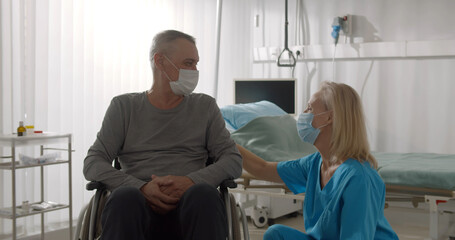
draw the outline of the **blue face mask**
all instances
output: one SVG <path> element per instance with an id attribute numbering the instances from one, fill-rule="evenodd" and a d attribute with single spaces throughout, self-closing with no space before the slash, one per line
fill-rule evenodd
<path id="1" fill-rule="evenodd" d="M 312 127 L 312 123 L 314 116 L 317 116 L 328 112 L 330 111 L 328 111 L 315 115 L 312 113 L 304 113 L 300 114 L 297 122 L 297 126 L 298 134 L 302 141 L 307 143 L 314 144 L 320 132 L 321 128 L 326 126 L 329 124 L 326 124 L 317 128 Z"/>

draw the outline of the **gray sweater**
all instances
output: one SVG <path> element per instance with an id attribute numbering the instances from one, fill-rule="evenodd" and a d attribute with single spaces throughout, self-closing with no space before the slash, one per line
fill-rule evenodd
<path id="1" fill-rule="evenodd" d="M 103 123 L 96 140 L 89 150 L 84 162 L 84 174 L 87 180 L 95 180 L 106 184 L 110 190 L 121 186 L 133 186 L 139 188 L 152 179 L 151 175 L 163 176 L 168 175 L 187 176 L 196 183 L 207 183 L 213 186 L 218 186 L 224 179 L 240 177 L 242 169 L 242 160 L 233 140 L 231 140 L 218 106 L 212 97 L 202 94 L 192 94 L 184 97 L 183 101 L 175 108 L 167 110 L 162 110 L 155 107 L 148 101 L 146 92 L 121 95 L 113 98 L 104 118 Z M 120 172 L 112 167 L 112 160 L 118 156 L 122 168 Z M 215 163 L 206 167 L 206 162 L 210 157 Z"/>

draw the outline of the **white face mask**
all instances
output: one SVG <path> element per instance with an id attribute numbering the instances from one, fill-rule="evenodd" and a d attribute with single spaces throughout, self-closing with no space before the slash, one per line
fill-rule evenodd
<path id="1" fill-rule="evenodd" d="M 178 71 L 179 69 L 179 76 L 177 81 L 172 81 L 167 74 L 163 71 L 170 82 L 169 82 L 171 89 L 175 95 L 188 95 L 192 93 L 196 87 L 198 82 L 199 75 L 199 71 L 197 70 L 180 69 L 175 66 L 175 65 L 167 56 L 163 55 Z"/>

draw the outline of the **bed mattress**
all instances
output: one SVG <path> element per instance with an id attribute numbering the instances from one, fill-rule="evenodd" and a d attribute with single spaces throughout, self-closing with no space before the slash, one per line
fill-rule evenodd
<path id="1" fill-rule="evenodd" d="M 415 187 L 428 188 L 442 189 L 455 191 L 455 155 L 445 154 L 423 153 L 386 153 L 378 152 L 372 154 L 377 158 L 379 166 L 378 170 L 380 175 L 386 184 L 393 185 L 398 185 Z"/>

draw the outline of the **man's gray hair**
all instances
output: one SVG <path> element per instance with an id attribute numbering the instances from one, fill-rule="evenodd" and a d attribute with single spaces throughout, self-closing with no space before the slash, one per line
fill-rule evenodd
<path id="1" fill-rule="evenodd" d="M 182 38 L 187 40 L 193 43 L 194 44 L 196 44 L 195 39 L 193 36 L 184 33 L 179 31 L 173 30 L 166 30 L 159 33 L 154 37 L 150 51 L 150 53 L 149 58 L 152 63 L 152 66 L 154 66 L 153 62 L 153 58 L 155 54 L 159 52 L 162 53 L 168 53 L 172 50 L 172 46 L 170 43 L 177 39 Z"/>

